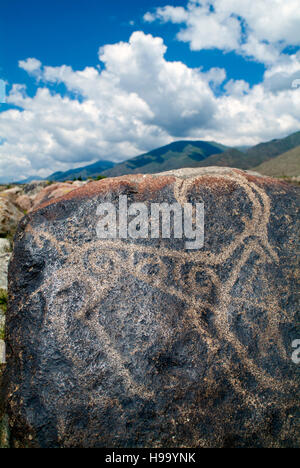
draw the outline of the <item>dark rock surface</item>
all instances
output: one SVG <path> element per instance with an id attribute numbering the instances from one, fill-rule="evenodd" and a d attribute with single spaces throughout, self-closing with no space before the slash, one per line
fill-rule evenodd
<path id="1" fill-rule="evenodd" d="M 155 176 L 129 176 L 92 183 L 40 208 L 23 219 L 15 237 L 15 247 L 9 273 L 10 306 L 7 315 L 7 365 L 4 382 L 5 410 L 9 420 L 12 447 L 299 447 L 299 366 L 292 361 L 292 341 L 299 339 L 298 270 L 297 260 L 299 189 L 271 179 L 256 177 L 237 170 L 216 168 L 191 170 L 187 169 Z M 127 240 L 100 240 L 96 238 L 97 208 L 101 201 L 117 202 L 120 194 L 127 195 L 129 202 L 205 202 L 205 244 L 202 250 L 185 250 L 185 239 Z"/>

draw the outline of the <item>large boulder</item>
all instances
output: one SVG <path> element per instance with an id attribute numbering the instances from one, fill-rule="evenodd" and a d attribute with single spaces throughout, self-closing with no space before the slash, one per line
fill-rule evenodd
<path id="1" fill-rule="evenodd" d="M 181 170 L 165 174 L 128 176 L 91 183 L 54 201 L 46 203 L 25 217 L 18 228 L 9 274 L 9 306 L 7 316 L 7 363 L 4 388 L 5 410 L 9 419 L 12 447 L 299 447 L 299 367 L 297 359 L 292 359 L 294 342 L 299 338 L 299 310 L 297 300 L 297 261 L 299 189 L 269 178 L 257 177 L 238 170 L 217 168 Z M 205 239 L 203 248 L 188 251 L 185 238 L 99 239 L 99 205 L 106 201 L 118 207 L 120 195 L 128 197 L 128 203 L 176 203 L 180 204 L 205 202 Z"/>

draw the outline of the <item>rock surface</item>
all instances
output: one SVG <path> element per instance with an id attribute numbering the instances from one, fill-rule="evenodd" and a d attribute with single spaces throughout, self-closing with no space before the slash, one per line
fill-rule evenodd
<path id="1" fill-rule="evenodd" d="M 24 212 L 28 212 L 35 208 L 40 204 L 53 199 L 58 198 L 88 183 L 90 181 L 72 181 L 65 183 L 50 183 L 47 181 L 34 181 L 27 184 L 15 186 L 9 189 L 3 190 L 0 194 L 0 198 L 8 201 L 24 214 Z"/>
<path id="2" fill-rule="evenodd" d="M 0 196 L 0 236 L 6 236 L 12 232 L 14 232 L 19 222 L 23 215 L 23 214 L 10 200 Z"/>
<path id="3" fill-rule="evenodd" d="M 30 211 L 33 206 L 33 198 L 27 195 L 21 195 L 16 198 L 15 203 L 19 209 L 20 209 L 23 211 Z"/>
<path id="4" fill-rule="evenodd" d="M 13 202 L 22 192 L 22 187 L 20 186 L 15 186 L 8 189 L 1 191 L 1 197 L 5 198 Z"/>
<path id="5" fill-rule="evenodd" d="M 208 168 L 180 171 L 152 176 L 128 176 L 91 183 L 53 202 L 48 202 L 24 218 L 17 231 L 13 256 L 9 272 L 10 303 L 7 315 L 7 362 L 4 391 L 12 445 L 17 447 L 299 447 L 299 366 L 292 361 L 292 342 L 299 337 L 299 311 L 297 302 L 298 268 L 297 260 L 299 189 L 269 178 L 260 178 L 234 169 Z M 120 194 L 128 196 L 129 202 L 205 202 L 205 245 L 201 250 L 185 251 L 185 239 L 100 240 L 96 237 L 97 207 L 103 201 L 117 203 Z"/>
<path id="6" fill-rule="evenodd" d="M 11 251 L 11 245 L 9 240 L 5 238 L 0 238 L 0 255 L 8 253 Z"/>
<path id="7" fill-rule="evenodd" d="M 0 289 L 7 289 L 7 284 L 8 266 L 11 255 L 11 251 L 10 253 L 11 248 L 9 240 L 4 238 L 0 238 Z"/>
<path id="8" fill-rule="evenodd" d="M 72 191 L 78 188 L 78 183 L 77 185 L 74 181 L 73 185 L 72 183 L 58 183 L 50 185 L 42 189 L 36 196 L 33 201 L 33 209 L 46 202 L 63 196 Z"/>
<path id="9" fill-rule="evenodd" d="M 1 338 L 0 340 L 0 365 L 5 363 L 5 344 L 3 340 Z"/>

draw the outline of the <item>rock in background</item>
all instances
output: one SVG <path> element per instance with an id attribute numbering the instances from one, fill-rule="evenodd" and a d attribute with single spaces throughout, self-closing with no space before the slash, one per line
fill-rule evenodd
<path id="1" fill-rule="evenodd" d="M 2 372 L 6 359 L 6 349 L 4 340 L 5 334 L 4 335 L 5 325 L 5 317 L 7 305 L 7 275 L 8 263 L 11 255 L 10 251 L 11 249 L 11 245 L 9 240 L 4 238 L 0 238 L 0 389 L 1 391 L 2 380 Z M 0 448 L 8 448 L 8 429 L 7 418 L 0 415 Z M 1 405 L 1 392 L 0 393 L 0 407 Z"/>
<path id="2" fill-rule="evenodd" d="M 8 266 L 11 255 L 11 244 L 9 240 L 5 238 L 0 238 L 0 289 L 4 289 L 7 290 L 7 282 Z"/>
<path id="3" fill-rule="evenodd" d="M 10 210 L 12 211 L 11 203 L 14 207 L 14 211 L 10 214 L 16 219 L 16 215 L 20 210 L 19 219 L 23 216 L 24 212 L 28 212 L 35 208 L 40 204 L 45 202 L 62 196 L 88 183 L 90 181 L 77 181 L 62 183 L 54 183 L 42 180 L 44 181 L 34 181 L 28 184 L 20 185 L 15 186 L 0 192 L 0 201 L 5 200 L 10 203 Z M 0 202 L 0 217 L 2 208 Z"/>
<path id="4" fill-rule="evenodd" d="M 86 184 L 86 181 L 76 181 L 72 183 L 60 183 L 52 184 L 43 188 L 32 200 L 32 209 L 36 209 L 39 205 L 51 200 L 61 197 L 74 190 Z"/>
<path id="5" fill-rule="evenodd" d="M 23 215 L 23 214 L 10 200 L 0 196 L 0 236 L 2 237 L 6 236 L 15 231 L 18 224 Z"/>
<path id="6" fill-rule="evenodd" d="M 296 255 L 299 238 L 298 210 L 299 190 L 276 180 L 256 177 L 234 169 L 206 168 L 180 171 L 152 176 L 127 176 L 89 184 L 53 202 L 48 202 L 24 218 L 17 231 L 13 256 L 9 272 L 9 307 L 7 317 L 7 364 L 4 389 L 5 407 L 11 430 L 11 443 L 16 447 L 299 447 L 299 366 L 292 361 L 292 342 L 299 337 L 299 313 L 297 294 L 299 270 Z M 185 239 L 98 240 L 96 236 L 97 208 L 100 202 L 118 203 L 119 195 L 127 195 L 130 202 L 205 203 L 205 244 L 203 250 L 185 251 Z"/>
<path id="7" fill-rule="evenodd" d="M 0 382 L 1 380 L 1 365 L 5 363 L 5 346 L 4 337 L 5 321 L 5 317 L 7 305 L 7 282 L 8 266 L 11 255 L 11 245 L 10 240 L 4 238 L 0 238 Z M 0 384 L 1 387 L 1 381 Z"/>

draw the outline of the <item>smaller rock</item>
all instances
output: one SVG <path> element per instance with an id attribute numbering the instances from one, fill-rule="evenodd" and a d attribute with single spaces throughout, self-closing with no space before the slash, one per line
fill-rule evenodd
<path id="1" fill-rule="evenodd" d="M 9 200 L 0 196 L 0 236 L 6 236 L 14 232 L 19 222 L 23 216 L 23 213 Z"/>
<path id="2" fill-rule="evenodd" d="M 5 343 L 3 340 L 0 340 L 0 364 L 5 364 L 6 360 Z"/>
<path id="3" fill-rule="evenodd" d="M 23 211 L 30 211 L 33 205 L 33 199 L 27 195 L 20 195 L 16 200 L 15 202 L 18 208 L 19 208 Z"/>
<path id="4" fill-rule="evenodd" d="M 42 190 L 40 192 L 35 198 L 33 204 L 33 209 L 37 208 L 40 205 L 50 200 L 58 198 L 65 195 L 70 192 L 78 188 L 84 184 L 79 185 L 75 183 L 74 184 L 64 183 L 57 183 L 46 187 Z"/>
<path id="5" fill-rule="evenodd" d="M 74 188 L 78 188 L 84 186 L 82 185 L 86 185 L 89 181 L 73 181 L 75 182 L 70 182 Z"/>
<path id="6" fill-rule="evenodd" d="M 1 335 L 4 331 L 5 323 L 5 319 L 4 310 L 3 312 L 0 306 L 0 337 Z"/>
<path id="7" fill-rule="evenodd" d="M 0 289 L 4 289 L 7 290 L 8 286 L 8 282 L 7 278 L 8 274 L 8 267 L 11 256 L 11 253 L 0 254 Z"/>
<path id="8" fill-rule="evenodd" d="M 10 252 L 11 251 L 11 247 L 10 242 L 8 239 L 4 238 L 0 238 L 0 255 L 6 254 Z"/>
<path id="9" fill-rule="evenodd" d="M 4 289 L 7 290 L 7 284 L 8 266 L 11 255 L 11 246 L 9 240 L 5 238 L 0 238 L 0 289 Z"/>
<path id="10" fill-rule="evenodd" d="M 50 182 L 42 180 L 44 181 L 33 181 L 28 184 L 26 184 L 22 186 L 23 194 L 27 195 L 30 197 L 34 197 L 42 190 L 46 187 L 49 186 L 49 183 Z"/>
<path id="11" fill-rule="evenodd" d="M 5 199 L 13 203 L 15 203 L 16 198 L 22 194 L 22 187 L 18 186 L 17 186 L 1 191 L 0 196 Z"/>

